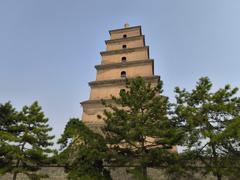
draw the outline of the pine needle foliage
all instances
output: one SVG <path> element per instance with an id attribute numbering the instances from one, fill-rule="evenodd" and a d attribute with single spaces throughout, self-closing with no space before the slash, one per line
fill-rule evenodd
<path id="1" fill-rule="evenodd" d="M 178 156 L 177 152 L 172 151 L 172 148 L 176 146 L 181 139 L 182 135 L 181 129 L 169 118 L 170 106 L 168 98 L 162 95 L 162 83 L 160 80 L 156 85 L 146 82 L 142 77 L 138 77 L 135 79 L 126 81 L 126 89 L 120 91 L 119 97 L 112 97 L 112 102 L 102 101 L 106 108 L 103 116 L 99 116 L 99 118 L 103 119 L 105 123 L 103 129 L 103 133 L 111 155 L 111 158 L 109 164 L 116 166 L 123 166 L 136 167 L 134 168 L 130 168 L 128 171 L 133 174 L 136 179 L 149 179 L 147 172 L 148 167 L 166 168 L 174 164 Z"/>
<path id="2" fill-rule="evenodd" d="M 201 172 L 203 175 L 212 174 L 219 180 L 223 179 L 223 176 L 230 177 L 234 179 L 239 177 L 240 159 L 239 149 L 240 147 L 240 99 L 237 95 L 238 88 L 233 88 L 229 85 L 227 85 L 223 88 L 219 89 L 214 92 L 212 90 L 212 84 L 208 77 L 202 77 L 198 82 L 195 88 L 189 92 L 184 89 L 176 88 L 176 100 L 175 109 L 176 117 L 181 125 L 185 133 L 185 136 L 183 145 L 186 149 L 183 154 L 186 159 L 186 163 L 183 164 L 193 165 L 193 167 L 200 166 L 197 170 Z"/>
<path id="3" fill-rule="evenodd" d="M 59 155 L 59 163 L 63 164 L 67 168 L 65 168 L 68 175 L 68 179 L 73 180 L 109 180 L 111 179 L 109 171 L 104 166 L 104 159 L 106 158 L 107 146 L 104 139 L 101 135 L 94 132 L 90 129 L 77 118 L 70 119 L 65 128 L 64 132 L 58 142 L 61 146 L 61 152 Z"/>
<path id="4" fill-rule="evenodd" d="M 37 102 L 35 102 L 29 106 L 24 106 L 20 112 L 17 112 L 9 102 L 8 103 L 0 105 L 0 158 L 1 165 L 0 166 L 0 172 L 2 175 L 8 172 L 13 174 L 13 180 L 16 180 L 19 173 L 25 174 L 31 179 L 35 180 L 47 177 L 46 174 L 37 173 L 37 172 L 43 164 L 47 164 L 49 159 L 49 155 L 54 151 L 51 147 L 53 144 L 52 139 L 55 137 L 48 134 L 52 131 L 48 124 L 48 120 L 45 116 Z"/>

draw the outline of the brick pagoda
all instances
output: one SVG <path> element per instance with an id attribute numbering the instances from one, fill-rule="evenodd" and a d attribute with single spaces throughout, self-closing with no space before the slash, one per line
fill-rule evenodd
<path id="1" fill-rule="evenodd" d="M 149 52 L 149 46 L 146 46 L 145 42 L 145 38 L 142 33 L 141 26 L 130 27 L 125 23 L 124 28 L 120 29 L 110 30 L 110 40 L 105 40 L 106 47 L 106 51 L 100 52 L 101 56 L 101 63 L 95 66 L 97 72 L 95 81 L 89 82 L 89 85 L 91 89 L 90 96 L 89 100 L 80 103 L 83 108 L 82 121 L 90 127 L 95 129 L 103 125 L 102 120 L 98 119 L 96 115 L 100 115 L 103 113 L 104 107 L 101 103 L 101 98 L 109 102 L 111 95 L 115 96 L 119 95 L 120 90 L 125 88 L 125 78 L 131 79 L 140 76 L 144 78 L 151 83 L 155 84 L 159 81 L 160 77 L 154 75 L 154 60 L 150 59 Z"/>

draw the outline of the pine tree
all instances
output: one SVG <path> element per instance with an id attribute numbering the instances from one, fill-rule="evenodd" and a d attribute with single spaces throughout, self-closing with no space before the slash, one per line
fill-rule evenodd
<path id="1" fill-rule="evenodd" d="M 155 87 L 153 84 L 147 83 L 143 78 L 139 77 L 130 81 L 127 80 L 126 89 L 120 91 L 119 97 L 112 97 L 112 102 L 110 103 L 103 101 L 106 108 L 104 115 L 98 117 L 104 120 L 105 124 L 103 128 L 103 132 L 111 155 L 110 161 L 108 163 L 112 166 L 124 166 L 135 167 L 134 169 L 130 168 L 128 170 L 138 179 L 148 179 L 147 170 L 148 167 L 158 167 L 158 168 L 170 166 L 177 159 L 178 154 L 171 149 L 180 142 L 182 132 L 169 117 L 170 106 L 168 100 L 168 98 L 162 95 L 162 82 L 159 82 Z"/>
<path id="2" fill-rule="evenodd" d="M 70 119 L 65 128 L 64 132 L 58 142 L 61 146 L 62 151 L 59 155 L 59 163 L 64 165 L 68 174 L 68 179 L 73 180 L 110 180 L 111 178 L 109 171 L 104 167 L 104 160 L 107 156 L 108 149 L 103 137 L 99 134 L 95 133 L 91 130 L 78 119 L 75 118 Z"/>
<path id="3" fill-rule="evenodd" d="M 48 134 L 53 129 L 48 126 L 48 120 L 45 116 L 37 102 L 35 102 L 30 106 L 24 106 L 21 112 L 16 113 L 13 108 L 10 108 L 9 115 L 2 118 L 3 122 L 12 119 L 12 124 L 6 124 L 7 129 L 6 130 L 7 134 L 6 139 L 3 139 L 3 149 L 9 146 L 7 156 L 2 156 L 4 161 L 8 162 L 7 170 L 4 172 L 9 172 L 13 174 L 13 180 L 16 180 L 18 174 L 22 173 L 26 175 L 31 179 L 38 179 L 46 177 L 48 175 L 35 172 L 39 170 L 41 165 L 47 163 L 49 154 L 54 151 L 50 148 L 53 144 L 51 140 L 55 137 Z M 8 103 L 7 105 L 11 107 Z"/>
<path id="4" fill-rule="evenodd" d="M 17 140 L 17 136 L 19 135 L 18 126 L 17 128 L 18 123 L 17 114 L 16 110 L 14 109 L 10 102 L 8 102 L 4 104 L 0 104 L 0 176 L 3 175 L 11 170 L 12 166 L 13 157 L 12 154 L 15 148 L 14 144 L 10 143 L 12 142 L 16 142 Z"/>
<path id="5" fill-rule="evenodd" d="M 236 96 L 238 89 L 236 88 L 231 88 L 229 84 L 215 92 L 211 92 L 212 84 L 208 78 L 206 77 L 200 79 L 195 88 L 190 93 L 184 89 L 176 88 L 177 97 L 176 98 L 177 101 L 175 110 L 177 119 L 181 123 L 185 133 L 185 141 L 184 145 L 186 149 L 183 155 L 185 156 L 187 165 L 197 165 L 203 168 L 199 168 L 204 175 L 211 173 L 219 180 L 221 180 L 223 176 L 234 177 L 236 178 L 239 168 L 240 156 L 239 157 L 240 139 L 240 98 Z"/>

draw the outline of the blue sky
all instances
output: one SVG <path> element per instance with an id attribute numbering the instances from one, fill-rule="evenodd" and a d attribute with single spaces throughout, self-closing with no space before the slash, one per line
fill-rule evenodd
<path id="1" fill-rule="evenodd" d="M 194 87 L 196 81 L 202 76 L 209 76 L 213 83 L 215 89 L 229 83 L 233 86 L 239 87 L 240 83 L 240 0 L 234 0 L 124 0 L 119 1 L 115 0 L 70 0 L 1 0 L 0 5 L 0 104 L 10 100 L 15 107 L 19 108 L 36 100 L 40 103 L 46 115 L 49 119 L 50 125 L 54 128 L 53 133 L 58 137 L 62 132 L 66 123 L 70 117 L 81 117 L 81 111 L 80 102 L 88 99 L 90 90 L 87 82 L 95 80 L 96 73 L 94 65 L 99 64 L 101 59 L 99 52 L 105 50 L 104 40 L 109 39 L 108 30 L 122 28 L 124 23 L 128 22 L 132 26 L 141 25 L 146 40 L 146 44 L 150 46 L 150 55 L 155 61 L 155 74 L 159 74 L 164 82 L 164 93 L 174 99 L 174 87 L 178 86 L 190 89 Z"/>

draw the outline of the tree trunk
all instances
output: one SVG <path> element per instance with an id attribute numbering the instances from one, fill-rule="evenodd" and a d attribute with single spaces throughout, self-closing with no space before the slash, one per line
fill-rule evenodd
<path id="1" fill-rule="evenodd" d="M 18 172 L 14 172 L 13 176 L 13 180 L 16 180 Z M 17 160 L 16 167 L 17 169 L 19 167 L 20 161 L 21 160 Z"/>
<path id="2" fill-rule="evenodd" d="M 16 180 L 17 178 L 17 176 L 18 172 L 14 172 L 13 176 L 13 180 Z M 20 164 L 20 159 L 18 159 L 16 164 L 16 168 L 18 168 Z M 21 147 L 21 152 L 22 152 L 26 143 L 24 142 Z"/>
<path id="3" fill-rule="evenodd" d="M 141 165 L 141 172 L 143 180 L 146 180 L 147 178 L 147 167 L 145 165 Z"/>
<path id="4" fill-rule="evenodd" d="M 220 170 L 219 166 L 220 168 L 219 163 L 219 159 L 218 155 L 216 151 L 216 145 L 214 144 L 210 145 L 212 146 L 212 149 L 214 161 L 214 165 L 216 168 L 216 174 L 217 180 L 221 180 L 222 178 L 222 174 L 218 172 L 220 171 Z"/>
<path id="5" fill-rule="evenodd" d="M 222 176 L 219 174 L 217 174 L 217 180 L 222 180 Z"/>
<path id="6" fill-rule="evenodd" d="M 16 171 L 13 175 L 13 180 L 16 180 L 17 179 L 17 175 Z"/>
<path id="7" fill-rule="evenodd" d="M 141 164 L 141 168 L 142 178 L 145 180 L 147 180 L 147 166 L 146 166 L 144 158 L 145 158 L 146 154 L 145 144 L 145 140 L 143 136 L 141 138 L 141 145 L 142 157 L 140 158 L 142 158 L 141 162 L 142 160 Z"/>

